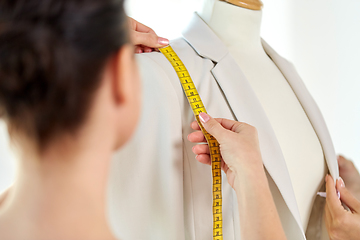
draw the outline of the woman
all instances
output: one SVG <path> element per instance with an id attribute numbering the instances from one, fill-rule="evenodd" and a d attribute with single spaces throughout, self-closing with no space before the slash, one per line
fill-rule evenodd
<path id="1" fill-rule="evenodd" d="M 165 38 L 159 37 L 154 31 L 154 30 L 140 23 L 132 18 L 128 17 L 130 28 L 130 34 L 132 41 L 132 42 L 135 47 L 135 53 L 148 53 L 154 51 L 158 51 L 158 48 L 165 46 L 169 44 L 169 40 Z M 0 206 L 7 196 L 10 189 L 8 189 L 2 193 L 0 193 Z"/>
<path id="2" fill-rule="evenodd" d="M 18 152 L 19 156 L 17 180 L 2 206 L 0 214 L 0 239 L 112 239 L 113 237 L 107 224 L 105 208 L 105 195 L 108 167 L 112 152 L 127 141 L 135 128 L 139 113 L 140 103 L 139 80 L 133 53 L 134 49 L 129 39 L 128 22 L 123 9 L 123 1 L 97 0 L 78 1 L 74 0 L 21 0 L 15 1 L 9 0 L 0 2 L 0 111 L 7 124 L 11 139 Z"/>
<path id="3" fill-rule="evenodd" d="M 133 54 L 134 49 L 129 39 L 128 24 L 123 8 L 123 1 L 107 0 L 62 0 L 9 0 L 0 2 L 0 109 L 2 118 L 6 121 L 11 139 L 19 155 L 18 172 L 16 182 L 0 208 L 0 239 L 114 239 L 109 228 L 106 215 L 105 194 L 110 158 L 114 150 L 125 144 L 133 132 L 139 115 L 140 102 L 139 79 Z M 218 137 L 225 163 L 224 167 L 230 183 L 238 194 L 247 197 L 239 199 L 240 215 L 244 227 L 243 236 L 247 239 L 285 239 L 279 219 L 267 185 L 258 144 L 256 130 L 248 125 L 228 120 L 220 120 L 221 124 L 227 128 L 227 138 L 216 131 L 220 126 L 206 115 L 202 115 L 206 129 Z M 202 140 L 199 133 L 194 133 L 190 138 Z M 208 163 L 206 156 L 199 155 L 199 160 Z M 140 52 L 150 50 L 141 46 Z M 245 161 L 252 157 L 254 161 Z"/>
<path id="4" fill-rule="evenodd" d="M 154 30 L 141 23 L 130 17 L 128 17 L 128 19 L 130 27 L 130 34 L 132 42 L 135 47 L 135 53 L 139 54 L 140 53 L 147 53 L 155 51 L 159 48 L 165 46 L 169 44 L 169 40 L 165 38 L 160 37 L 156 34 Z M 0 194 L 0 206 L 3 201 L 4 201 L 5 197 L 8 193 L 9 190 L 6 191 Z"/>

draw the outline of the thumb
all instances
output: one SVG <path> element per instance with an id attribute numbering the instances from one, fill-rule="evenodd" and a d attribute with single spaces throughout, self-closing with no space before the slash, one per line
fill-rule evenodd
<path id="1" fill-rule="evenodd" d="M 337 189 L 340 193 L 340 198 L 343 203 L 344 203 L 353 211 L 360 213 L 360 203 L 349 191 L 345 186 L 344 181 L 340 177 L 337 181 L 336 185 Z"/>
<path id="2" fill-rule="evenodd" d="M 202 112 L 202 113 L 199 114 L 199 118 L 203 126 L 207 132 L 213 136 L 220 142 L 221 142 L 224 136 L 224 134 L 229 130 L 227 130 L 217 121 L 213 118 L 207 114 Z"/>
<path id="3" fill-rule="evenodd" d="M 134 32 L 134 44 L 137 45 L 141 45 L 146 46 L 152 48 L 159 48 L 169 44 L 169 40 L 159 37 L 153 32 L 146 33 L 138 32 Z"/>

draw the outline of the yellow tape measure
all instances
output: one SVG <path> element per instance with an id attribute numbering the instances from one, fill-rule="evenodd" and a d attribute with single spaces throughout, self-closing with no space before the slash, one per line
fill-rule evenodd
<path id="1" fill-rule="evenodd" d="M 176 72 L 180 80 L 182 87 L 190 105 L 192 109 L 196 119 L 208 143 L 210 151 L 212 169 L 213 187 L 213 240 L 223 240 L 222 227 L 222 197 L 221 190 L 222 186 L 221 179 L 221 159 L 219 145 L 216 139 L 205 130 L 202 125 L 199 119 L 199 114 L 202 112 L 206 113 L 206 110 L 188 71 L 180 59 L 174 51 L 170 45 L 159 49 L 169 61 L 172 65 Z"/>

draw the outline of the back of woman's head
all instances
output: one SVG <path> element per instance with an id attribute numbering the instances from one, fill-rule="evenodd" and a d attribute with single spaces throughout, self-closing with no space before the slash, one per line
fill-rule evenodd
<path id="1" fill-rule="evenodd" d="M 113 54 L 119 50 L 121 46 L 128 42 L 127 23 L 122 0 L 1 0 L 0 5 L 0 114 L 8 123 L 10 127 L 22 132 L 34 139 L 42 146 L 59 134 L 75 131 L 85 119 L 93 96 L 100 83 L 102 71 L 107 60 Z"/>

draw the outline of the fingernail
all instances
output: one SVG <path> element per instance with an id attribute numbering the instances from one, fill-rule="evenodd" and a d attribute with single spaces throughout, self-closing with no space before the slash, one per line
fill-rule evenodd
<path id="1" fill-rule="evenodd" d="M 342 178 L 340 177 L 339 176 L 338 180 L 340 184 L 340 187 L 343 188 L 345 187 L 345 184 Z"/>
<path id="2" fill-rule="evenodd" d="M 326 198 L 327 195 L 326 192 L 317 192 L 317 196 L 318 195 L 321 197 Z"/>
<path id="3" fill-rule="evenodd" d="M 203 112 L 199 114 L 199 119 L 204 123 L 208 122 L 210 120 L 210 116 L 207 114 Z"/>
<path id="4" fill-rule="evenodd" d="M 328 177 L 328 173 L 325 178 L 325 182 L 327 182 Z"/>
<path id="5" fill-rule="evenodd" d="M 341 196 L 340 197 L 340 193 L 341 192 L 337 191 L 337 195 L 339 200 Z"/>
<path id="6" fill-rule="evenodd" d="M 168 39 L 159 37 L 158 39 L 158 43 L 161 45 L 168 45 L 169 44 L 169 40 Z"/>

